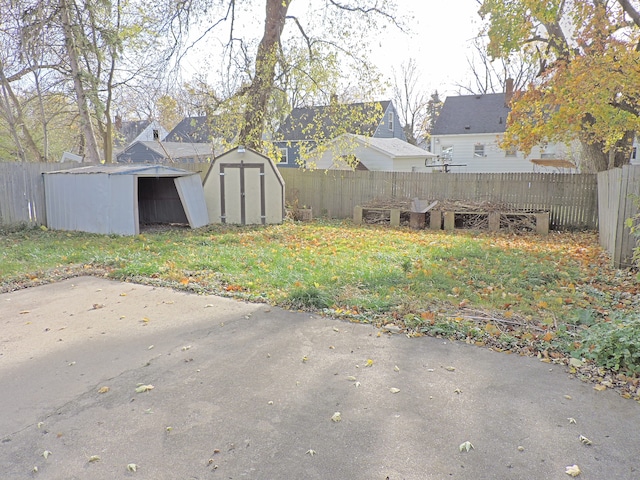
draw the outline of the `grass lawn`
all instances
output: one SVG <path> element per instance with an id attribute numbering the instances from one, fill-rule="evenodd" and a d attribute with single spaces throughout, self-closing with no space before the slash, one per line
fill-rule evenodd
<path id="1" fill-rule="evenodd" d="M 640 284 L 632 272 L 611 269 L 594 233 L 553 233 L 548 236 L 421 231 L 375 226 L 359 226 L 337 221 L 277 225 L 262 228 L 221 226 L 192 230 L 177 229 L 145 233 L 134 238 L 28 229 L 0 234 L 0 290 L 4 291 L 72 275 L 99 272 L 112 278 L 239 297 L 295 309 L 312 310 L 346 318 L 386 325 L 392 323 L 410 335 L 437 335 L 524 354 L 532 354 L 551 361 L 570 356 L 595 360 L 602 367 L 634 377 L 640 370 Z M 620 334 L 612 346 L 607 343 L 612 332 Z M 572 361 L 580 369 L 582 361 Z"/>

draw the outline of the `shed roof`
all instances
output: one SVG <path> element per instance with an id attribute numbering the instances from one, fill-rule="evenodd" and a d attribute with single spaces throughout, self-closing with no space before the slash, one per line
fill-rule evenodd
<path id="1" fill-rule="evenodd" d="M 61 174 L 72 175 L 95 174 L 122 175 L 153 176 L 186 176 L 196 174 L 196 173 L 181 169 L 160 165 L 132 164 L 123 165 L 119 164 L 116 165 L 95 165 L 55 171 L 44 172 L 45 175 L 52 175 Z"/>
<path id="2" fill-rule="evenodd" d="M 510 108 L 505 105 L 505 93 L 455 96 L 446 98 L 431 135 L 445 135 L 491 133 L 504 133 L 506 129 L 506 123 Z"/>

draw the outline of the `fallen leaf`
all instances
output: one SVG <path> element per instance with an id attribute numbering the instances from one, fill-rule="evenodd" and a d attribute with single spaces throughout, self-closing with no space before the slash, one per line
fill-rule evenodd
<path id="1" fill-rule="evenodd" d="M 97 455 L 93 455 L 88 458 L 88 462 L 93 463 L 97 462 L 101 460 L 101 457 Z"/>
<path id="2" fill-rule="evenodd" d="M 92 308 L 94 310 L 103 308 L 106 306 L 103 304 L 96 304 L 98 303 L 94 304 L 93 303 Z"/>
<path id="3" fill-rule="evenodd" d="M 374 363 L 375 362 L 371 359 L 367 359 L 365 365 L 365 367 L 371 367 Z"/>
<path id="4" fill-rule="evenodd" d="M 302 358 L 302 362 L 305 363 L 308 361 L 308 357 L 307 356 L 303 356 Z"/>
<path id="5" fill-rule="evenodd" d="M 331 350 L 335 349 L 335 346 L 331 345 L 330 347 L 329 345 L 329 349 L 333 349 Z"/>
<path id="6" fill-rule="evenodd" d="M 187 346 L 183 346 L 181 349 L 181 351 L 186 351 L 190 349 L 191 349 L 191 345 L 185 345 Z"/>
<path id="7" fill-rule="evenodd" d="M 589 439 L 586 437 L 582 435 L 580 435 L 579 438 L 580 442 L 586 445 L 592 445 L 593 442 Z"/>
<path id="8" fill-rule="evenodd" d="M 99 394 L 103 394 L 108 392 L 111 389 L 107 386 L 102 386 L 98 391 Z"/>
<path id="9" fill-rule="evenodd" d="M 138 467 L 139 466 L 133 463 L 131 463 L 127 465 L 127 470 L 132 472 L 136 472 Z"/>
<path id="10" fill-rule="evenodd" d="M 348 376 L 347 379 L 349 381 L 355 381 L 358 379 L 354 376 Z"/>
<path id="11" fill-rule="evenodd" d="M 575 419 L 575 418 L 570 417 L 567 419 L 569 422 L 569 424 L 577 424 L 576 420 Z"/>
<path id="12" fill-rule="evenodd" d="M 592 387 L 597 391 L 604 391 L 608 388 L 605 385 L 599 384 Z"/>
<path id="13" fill-rule="evenodd" d="M 456 370 L 455 367 L 451 366 L 447 366 L 446 368 L 445 366 L 445 370 L 452 372 Z"/>
<path id="14" fill-rule="evenodd" d="M 28 310 L 24 310 L 22 311 L 21 311 L 18 313 L 22 315 L 27 314 L 31 312 Z"/>
<path id="15" fill-rule="evenodd" d="M 336 412 L 332 415 L 331 420 L 334 422 L 340 422 L 341 420 L 341 414 L 340 412 Z"/>
<path id="16" fill-rule="evenodd" d="M 518 446 L 517 449 L 518 451 L 523 452 L 525 450 L 523 446 Z"/>
<path id="17" fill-rule="evenodd" d="M 49 455 L 53 454 L 52 453 L 51 451 L 45 450 L 42 455 L 43 455 L 44 458 L 47 459 Z"/>
<path id="18" fill-rule="evenodd" d="M 458 388 L 454 390 L 454 393 L 459 394 L 463 393 L 462 392 L 462 390 Z"/>
<path id="19" fill-rule="evenodd" d="M 338 332 L 339 334 L 340 331 L 337 327 L 333 327 L 333 331 L 336 332 Z"/>
<path id="20" fill-rule="evenodd" d="M 400 370 L 398 366 L 396 366 L 398 365 L 394 366 L 394 370 L 395 372 L 399 372 Z"/>
<path id="21" fill-rule="evenodd" d="M 311 456 L 317 455 L 316 454 L 317 452 L 315 450 L 311 449 L 310 449 L 305 453 L 307 454 Z"/>
<path id="22" fill-rule="evenodd" d="M 37 428 L 40 429 L 44 426 L 44 422 L 38 422 L 37 424 Z"/>
<path id="23" fill-rule="evenodd" d="M 355 387 L 358 388 L 362 385 L 361 384 L 359 381 L 356 381 L 354 384 Z"/>
<path id="24" fill-rule="evenodd" d="M 390 393 L 395 394 L 400 392 L 400 389 L 393 387 L 389 389 Z"/>
<path id="25" fill-rule="evenodd" d="M 565 473 L 573 477 L 580 475 L 581 471 L 577 465 L 573 465 L 571 466 L 567 466 L 566 469 Z"/>
<path id="26" fill-rule="evenodd" d="M 135 390 L 136 393 L 141 393 L 149 391 L 155 388 L 154 387 L 153 385 L 139 385 Z"/>
<path id="27" fill-rule="evenodd" d="M 34 466 L 32 471 L 35 473 L 39 472 L 38 471 L 38 467 L 36 466 Z"/>
<path id="28" fill-rule="evenodd" d="M 568 400 L 572 400 L 572 397 L 569 395 L 564 395 L 564 398 Z"/>
<path id="29" fill-rule="evenodd" d="M 268 405 L 272 405 L 275 403 L 272 401 L 268 401 L 268 403 L 267 401 Z"/>
<path id="30" fill-rule="evenodd" d="M 465 451 L 468 452 L 472 449 L 474 449 L 474 446 L 468 441 L 467 441 L 459 445 L 459 451 L 461 452 Z"/>

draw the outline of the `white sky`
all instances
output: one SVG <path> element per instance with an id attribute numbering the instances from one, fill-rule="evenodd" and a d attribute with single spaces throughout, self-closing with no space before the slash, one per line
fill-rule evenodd
<path id="1" fill-rule="evenodd" d="M 470 71 L 467 59 L 473 52 L 473 42 L 480 28 L 480 19 L 477 13 L 479 6 L 476 0 L 396 0 L 399 6 L 399 12 L 409 17 L 408 24 L 412 31 L 408 36 L 400 33 L 395 29 L 390 29 L 379 45 L 374 45 L 374 61 L 383 72 L 390 75 L 391 66 L 399 73 L 401 64 L 412 58 L 416 59 L 419 68 L 425 79 L 425 90 L 430 92 L 436 89 L 443 96 L 457 94 L 459 84 L 467 85 Z"/>
<path id="2" fill-rule="evenodd" d="M 399 76 L 402 63 L 414 58 L 424 79 L 420 89 L 429 94 L 437 89 L 442 97 L 457 94 L 460 89 L 458 84 L 469 85 L 469 68 L 467 58 L 471 56 L 473 39 L 477 36 L 480 26 L 480 21 L 477 11 L 479 7 L 477 0 L 395 0 L 398 6 L 397 16 L 403 16 L 409 32 L 404 33 L 392 26 L 387 26 L 384 31 L 372 33 L 371 40 L 372 61 L 391 82 L 394 69 Z M 250 11 L 248 15 L 239 16 L 240 21 L 236 25 L 236 29 L 249 31 L 260 36 L 263 28 L 263 1 L 259 0 L 254 4 L 244 6 Z M 187 73 L 206 70 L 210 62 L 216 63 L 212 56 L 202 53 L 209 50 L 204 44 L 194 48 L 188 58 L 184 59 L 183 67 Z M 316 0 L 300 0 L 292 3 L 289 13 L 294 16 L 308 8 Z M 259 14 L 255 11 L 256 5 L 262 5 Z"/>

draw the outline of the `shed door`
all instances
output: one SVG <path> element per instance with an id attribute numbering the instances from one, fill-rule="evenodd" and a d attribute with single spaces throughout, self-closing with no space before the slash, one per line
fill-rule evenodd
<path id="1" fill-rule="evenodd" d="M 220 167 L 221 223 L 240 224 L 265 224 L 266 219 L 264 189 L 264 165 L 260 163 L 223 163 Z"/>
<path id="2" fill-rule="evenodd" d="M 189 223 L 191 228 L 198 228 L 209 224 L 209 220 L 208 215 L 204 192 L 200 176 L 196 174 L 194 175 L 184 176 L 175 178 L 175 185 Z"/>

